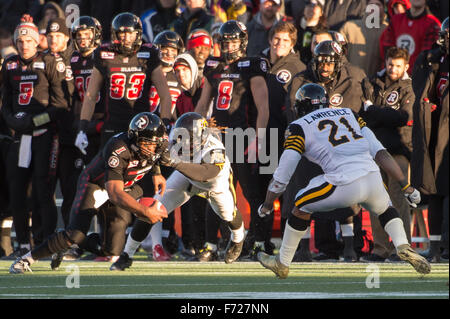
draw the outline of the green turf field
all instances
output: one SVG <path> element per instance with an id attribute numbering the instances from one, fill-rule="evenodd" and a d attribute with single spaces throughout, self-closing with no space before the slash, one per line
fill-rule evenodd
<path id="1" fill-rule="evenodd" d="M 146 261 L 144 256 L 138 257 L 132 267 L 123 272 L 109 272 L 109 262 L 78 261 L 64 261 L 58 271 L 51 271 L 48 261 L 41 261 L 33 265 L 33 272 L 20 275 L 11 275 L 7 272 L 12 261 L 0 261 L 0 298 L 38 298 L 42 299 L 69 298 L 93 299 L 98 298 L 116 298 L 125 299 L 129 298 L 198 299 L 208 298 L 217 299 L 260 299 L 373 299 L 418 298 L 449 299 L 449 264 L 433 264 L 431 273 L 425 276 L 418 275 L 408 263 L 379 263 L 375 264 L 357 263 L 292 263 L 288 279 L 278 280 L 272 272 L 264 268 L 257 262 L 238 262 L 228 265 L 222 262 L 210 262 L 206 263 L 177 261 L 163 262 Z"/>

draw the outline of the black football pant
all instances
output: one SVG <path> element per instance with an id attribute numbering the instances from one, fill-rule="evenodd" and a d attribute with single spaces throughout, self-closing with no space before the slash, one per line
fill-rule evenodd
<path id="1" fill-rule="evenodd" d="M 29 210 L 27 199 L 27 191 L 30 180 L 32 184 L 32 190 L 42 212 L 41 216 L 41 232 L 43 237 L 47 237 L 55 231 L 57 220 L 57 211 L 53 196 L 53 189 L 50 187 L 52 179 L 51 173 L 56 169 L 56 161 L 54 157 L 57 146 L 57 137 L 49 131 L 41 135 L 32 137 L 31 150 L 31 162 L 28 168 L 19 167 L 18 164 L 20 145 L 20 136 L 12 143 L 9 151 L 8 160 L 10 166 L 7 173 L 9 181 L 11 206 L 13 214 L 13 221 L 16 233 L 17 240 L 19 244 L 28 244 L 30 239 L 29 236 L 30 233 L 28 220 L 29 218 Z"/>

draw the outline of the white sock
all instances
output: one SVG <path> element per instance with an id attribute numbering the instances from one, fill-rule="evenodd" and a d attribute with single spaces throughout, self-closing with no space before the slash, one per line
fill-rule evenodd
<path id="1" fill-rule="evenodd" d="M 289 267 L 291 263 L 297 249 L 299 243 L 303 236 L 306 232 L 306 230 L 300 231 L 293 229 L 287 222 L 286 225 L 282 242 L 279 254 L 280 262 L 284 265 Z"/>
<path id="2" fill-rule="evenodd" d="M 393 243 L 396 248 L 401 245 L 405 244 L 409 244 L 408 241 L 404 228 L 403 223 L 401 219 L 397 217 L 393 219 L 388 222 L 387 223 L 384 228 L 385 230 L 391 238 Z"/>
<path id="3" fill-rule="evenodd" d="M 260 247 L 263 251 L 265 248 L 265 246 L 263 241 L 255 241 L 254 245 L 255 249 L 256 247 Z"/>
<path id="4" fill-rule="evenodd" d="M 131 236 L 131 232 L 128 236 L 127 241 L 125 245 L 124 252 L 125 252 L 130 256 L 128 257 L 133 258 L 134 255 L 139 246 L 140 246 L 141 242 L 135 241 Z"/>
<path id="5" fill-rule="evenodd" d="M 310 231 L 310 227 L 308 225 L 308 229 L 307 227 L 305 234 L 303 235 L 302 239 L 310 239 L 311 237 Z"/>
<path id="6" fill-rule="evenodd" d="M 354 227 L 353 223 L 349 224 L 340 224 L 341 231 L 342 235 L 342 237 L 352 237 L 354 236 L 354 232 L 353 231 Z"/>
<path id="7" fill-rule="evenodd" d="M 162 247 L 162 222 L 157 222 L 159 223 L 154 224 L 151 229 L 150 234 L 152 240 L 152 244 L 154 248 L 157 245 L 161 245 Z"/>
<path id="8" fill-rule="evenodd" d="M 240 228 L 236 230 L 231 230 L 230 228 L 231 234 L 231 240 L 236 243 L 237 243 L 241 242 L 244 238 L 245 234 L 244 224 L 243 222 Z"/>

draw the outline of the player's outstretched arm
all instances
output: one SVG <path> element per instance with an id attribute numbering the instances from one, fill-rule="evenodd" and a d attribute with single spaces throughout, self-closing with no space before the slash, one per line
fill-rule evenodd
<path id="1" fill-rule="evenodd" d="M 148 207 L 140 204 L 134 198 L 124 191 L 124 185 L 123 181 L 119 180 L 110 180 L 105 183 L 105 187 L 109 197 L 109 199 L 113 204 L 134 214 L 140 219 L 146 222 L 153 224 L 157 222 L 161 222 L 163 218 L 167 218 L 167 212 L 163 212 L 158 210 L 152 206 Z"/>

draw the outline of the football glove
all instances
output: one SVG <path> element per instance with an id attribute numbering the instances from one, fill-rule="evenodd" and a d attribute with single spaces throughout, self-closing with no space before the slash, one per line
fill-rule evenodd
<path id="1" fill-rule="evenodd" d="M 405 191 L 404 195 L 410 206 L 416 208 L 417 206 L 421 201 L 421 197 L 420 192 L 416 189 L 411 187 L 413 190 L 414 191 L 410 193 L 406 193 Z"/>
<path id="2" fill-rule="evenodd" d="M 261 204 L 258 209 L 258 215 L 262 218 L 263 218 L 269 215 L 273 212 L 273 208 L 269 210 L 264 209 L 263 211 L 263 208 L 264 204 Z"/>
<path id="3" fill-rule="evenodd" d="M 75 146 L 80 150 L 83 155 L 85 155 L 87 154 L 86 149 L 88 146 L 88 140 L 87 135 L 83 132 L 85 131 L 79 131 L 76 138 L 75 142 Z"/>

